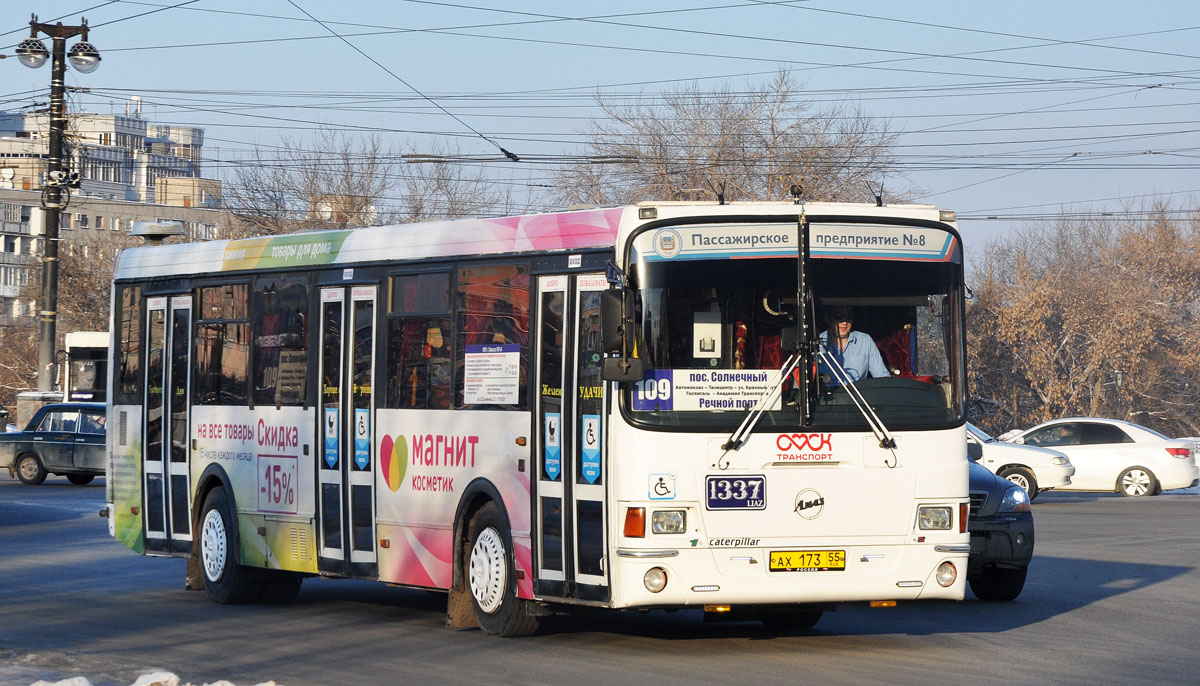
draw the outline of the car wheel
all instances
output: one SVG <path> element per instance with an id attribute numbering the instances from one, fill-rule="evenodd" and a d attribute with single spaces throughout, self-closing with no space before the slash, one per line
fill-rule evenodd
<path id="1" fill-rule="evenodd" d="M 1152 472 L 1142 467 L 1131 467 L 1121 474 L 1118 480 L 1117 487 L 1119 492 L 1128 497 L 1136 497 L 1156 494 L 1158 490 L 1158 482 Z"/>
<path id="2" fill-rule="evenodd" d="M 987 567 L 977 576 L 969 580 L 969 584 L 973 593 L 978 599 L 988 601 L 1010 601 L 1018 597 L 1022 590 L 1027 576 L 1028 567 L 1012 568 Z"/>
<path id="3" fill-rule="evenodd" d="M 479 510 L 470 523 L 470 548 L 467 552 L 467 569 L 466 579 L 477 621 L 484 632 L 496 636 L 525 636 L 534 633 L 538 628 L 540 617 L 529 612 L 528 600 L 516 598 L 516 578 L 513 566 L 511 536 L 500 516 L 496 503 L 490 502 Z"/>
<path id="4" fill-rule="evenodd" d="M 67 478 L 72 484 L 79 485 L 85 485 L 91 483 L 94 479 L 96 475 L 88 474 L 73 473 L 67 474 Z"/>
<path id="5" fill-rule="evenodd" d="M 35 455 L 27 453 L 18 457 L 16 468 L 17 476 L 22 483 L 29 485 L 36 485 L 40 484 L 45 480 L 47 473 L 40 461 Z"/>
<path id="6" fill-rule="evenodd" d="M 257 599 L 260 591 L 261 581 L 251 577 L 249 569 L 236 563 L 237 537 L 233 527 L 233 510 L 223 488 L 215 488 L 205 499 L 200 518 L 200 552 L 206 592 L 213 601 L 222 604 L 236 604 L 252 602 Z"/>
<path id="7" fill-rule="evenodd" d="M 799 611 L 775 612 L 764 614 L 759 620 L 767 627 L 774 630 L 788 630 L 799 631 L 811 629 L 817 624 L 823 615 L 823 610 L 803 610 Z"/>
<path id="8" fill-rule="evenodd" d="M 1035 498 L 1038 491 L 1036 479 L 1030 470 L 1020 467 L 1009 467 L 999 471 L 999 476 L 1025 489 L 1031 500 Z"/>

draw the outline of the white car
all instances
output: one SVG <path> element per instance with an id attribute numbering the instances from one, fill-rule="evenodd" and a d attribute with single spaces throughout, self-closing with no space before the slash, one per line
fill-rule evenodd
<path id="1" fill-rule="evenodd" d="M 982 456 L 977 462 L 997 475 L 1023 487 L 1031 500 L 1044 491 L 1069 486 L 1076 469 L 1067 456 L 1061 452 L 1037 447 L 1000 442 L 972 424 L 967 423 L 967 441 L 979 444 L 982 449 Z"/>
<path id="2" fill-rule="evenodd" d="M 1153 430 L 1126 421 L 1094 418 L 1065 418 L 1050 421 L 1017 433 L 1007 440 L 1013 443 L 1041 447 L 1048 447 L 1066 454 L 1076 469 L 1070 484 L 1064 490 L 1119 492 L 1127 496 L 1153 495 L 1165 490 L 1184 488 L 1196 485 L 1200 478 L 1195 456 L 1197 445 L 1191 440 L 1171 439 Z"/>

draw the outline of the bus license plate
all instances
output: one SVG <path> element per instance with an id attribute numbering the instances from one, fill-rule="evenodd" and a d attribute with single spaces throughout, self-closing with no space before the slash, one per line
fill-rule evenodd
<path id="1" fill-rule="evenodd" d="M 725 475 L 720 476 L 708 476 L 706 480 L 707 499 L 706 504 L 708 510 L 764 510 L 766 499 L 766 479 L 764 475 Z"/>
<path id="2" fill-rule="evenodd" d="M 771 551 L 770 555 L 769 568 L 771 572 L 808 572 L 831 571 L 845 571 L 845 550 L 808 550 L 806 551 Z"/>

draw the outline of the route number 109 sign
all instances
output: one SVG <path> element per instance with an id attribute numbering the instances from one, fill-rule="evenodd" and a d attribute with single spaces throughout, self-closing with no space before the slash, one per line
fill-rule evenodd
<path id="1" fill-rule="evenodd" d="M 779 370 L 648 370 L 642 380 L 634 383 L 632 407 L 633 411 L 744 411 L 753 409 L 759 400 L 780 378 Z M 780 408 L 779 394 L 766 409 L 775 410 Z"/>

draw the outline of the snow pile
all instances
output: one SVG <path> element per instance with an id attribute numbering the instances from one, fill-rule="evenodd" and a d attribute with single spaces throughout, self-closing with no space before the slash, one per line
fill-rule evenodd
<path id="1" fill-rule="evenodd" d="M 177 675 L 169 672 L 155 672 L 142 675 L 130 686 L 193 686 L 189 683 L 183 683 Z M 94 686 L 87 678 L 80 676 L 53 682 L 39 680 L 30 686 Z M 225 679 L 202 686 L 237 686 Z M 254 686 L 279 686 L 273 681 L 259 683 Z"/>

